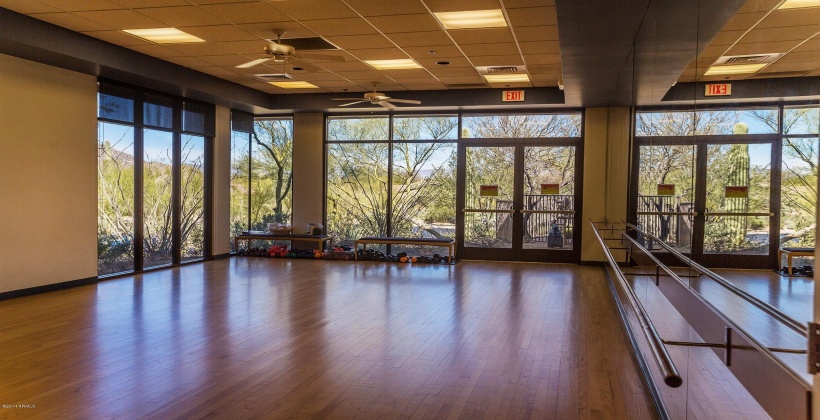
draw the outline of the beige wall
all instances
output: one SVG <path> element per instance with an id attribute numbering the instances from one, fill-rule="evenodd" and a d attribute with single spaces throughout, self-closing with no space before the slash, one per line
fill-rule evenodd
<path id="1" fill-rule="evenodd" d="M 324 116 L 320 113 L 296 113 L 294 117 L 293 166 L 293 220 L 294 232 L 299 233 L 304 231 L 308 223 L 323 223 L 324 187 L 325 182 L 324 173 L 324 146 L 323 142 L 324 124 Z"/>
<path id="2" fill-rule="evenodd" d="M 96 146 L 97 142 L 96 97 L 96 78 L 0 54 L 0 239 L 0 293 L 10 291 L 88 278 L 97 276 L 97 199 Z"/>
<path id="3" fill-rule="evenodd" d="M 590 225 L 590 219 L 596 221 L 618 221 L 626 220 L 628 196 L 628 176 L 630 133 L 630 108 L 588 108 L 585 112 L 585 120 L 583 198 L 582 220 L 583 229 L 581 261 L 605 261 L 604 255 Z"/>
<path id="4" fill-rule="evenodd" d="M 230 181 L 231 159 L 231 114 L 229 108 L 217 104 L 216 109 L 216 135 L 214 141 L 214 161 L 213 174 L 214 178 L 213 189 L 213 232 L 212 255 L 217 256 L 230 253 Z"/>

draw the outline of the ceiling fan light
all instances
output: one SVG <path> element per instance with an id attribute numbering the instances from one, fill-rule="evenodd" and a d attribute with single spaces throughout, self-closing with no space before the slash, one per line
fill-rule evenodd
<path id="1" fill-rule="evenodd" d="M 501 9 L 491 9 L 489 10 L 480 10 L 449 12 L 438 12 L 434 14 L 445 29 L 468 29 L 487 28 L 506 27 L 508 26 Z"/>
<path id="2" fill-rule="evenodd" d="M 174 28 L 152 28 L 148 29 L 127 29 L 122 31 L 124 32 L 149 41 L 161 44 L 194 43 L 204 42 L 206 41 L 195 36 Z"/>

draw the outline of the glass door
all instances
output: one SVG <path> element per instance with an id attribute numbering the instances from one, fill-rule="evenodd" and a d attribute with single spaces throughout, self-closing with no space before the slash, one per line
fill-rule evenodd
<path id="1" fill-rule="evenodd" d="M 460 153 L 464 169 L 459 188 L 462 193 L 459 223 L 461 235 L 457 238 L 460 258 L 469 259 L 556 262 L 577 262 L 579 255 L 579 226 L 576 208 L 580 192 L 576 186 L 576 169 L 579 159 L 574 145 L 544 146 L 523 143 L 514 145 L 461 146 Z"/>
<path id="2" fill-rule="evenodd" d="M 748 142 L 732 140 L 699 141 L 684 141 L 654 142 L 638 146 L 638 170 L 633 181 L 637 193 L 633 200 L 636 224 L 653 237 L 637 237 L 638 241 L 651 250 L 664 262 L 669 263 L 677 260 L 666 255 L 666 249 L 657 242 L 656 238 L 672 249 L 688 256 L 700 263 L 710 267 L 767 268 L 771 266 L 776 247 L 769 238 L 776 234 L 772 202 L 775 195 L 772 169 L 773 143 L 769 141 Z"/>

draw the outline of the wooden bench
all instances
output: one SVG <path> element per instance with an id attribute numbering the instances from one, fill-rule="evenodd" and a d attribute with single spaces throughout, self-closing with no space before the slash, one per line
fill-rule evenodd
<path id="1" fill-rule="evenodd" d="M 448 251 L 449 261 L 453 263 L 455 255 L 455 240 L 447 238 L 437 239 L 439 238 L 417 238 L 395 237 L 364 237 L 354 241 L 354 247 L 357 251 L 360 243 L 365 250 L 368 243 L 369 244 L 391 244 L 414 245 L 421 245 L 447 247 Z M 358 259 L 358 252 L 355 253 L 356 259 Z"/>
<path id="2" fill-rule="evenodd" d="M 243 240 L 247 241 L 248 250 L 251 246 L 251 241 L 256 240 L 263 240 L 270 241 L 274 240 L 295 241 L 317 242 L 318 249 L 321 250 L 324 248 L 324 242 L 328 242 L 328 245 L 332 245 L 332 237 L 328 235 L 317 235 L 295 234 L 281 234 L 259 233 L 243 233 L 236 236 L 234 240 L 235 250 L 239 251 L 239 241 Z"/>
<path id="3" fill-rule="evenodd" d="M 815 256 L 815 248 L 803 248 L 787 247 L 783 247 L 778 250 L 778 267 L 782 259 L 782 255 L 786 254 L 787 262 L 787 269 L 790 276 L 792 275 L 792 257 L 809 256 Z"/>

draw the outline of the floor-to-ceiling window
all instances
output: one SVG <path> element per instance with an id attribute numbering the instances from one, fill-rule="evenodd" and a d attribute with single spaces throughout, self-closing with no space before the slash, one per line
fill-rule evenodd
<path id="1" fill-rule="evenodd" d="M 631 220 L 672 248 L 710 266 L 761 268 L 775 266 L 777 246 L 814 246 L 818 129 L 819 121 L 816 106 L 756 106 L 743 108 L 669 111 L 643 110 L 636 111 Z M 663 253 L 661 245 L 649 240 L 647 244 Z"/>
<path id="2" fill-rule="evenodd" d="M 455 238 L 455 206 L 456 148 L 458 117 L 450 115 L 419 115 L 397 116 L 377 116 L 329 117 L 327 123 L 327 232 L 333 236 L 336 243 L 349 243 L 362 236 L 390 236 L 444 238 Z M 398 245 L 392 252 L 402 252 Z"/>
<path id="3" fill-rule="evenodd" d="M 233 248 L 233 237 L 243 231 L 256 230 L 266 230 L 269 223 L 291 224 L 292 216 L 292 166 L 293 120 L 289 117 L 277 117 L 255 118 L 250 114 L 239 111 L 232 111 L 231 168 L 231 244 Z"/>
<path id="4" fill-rule="evenodd" d="M 132 271 L 202 259 L 209 255 L 208 244 L 210 233 L 207 228 L 210 167 L 207 163 L 214 129 L 214 109 L 211 105 L 127 86 L 104 82 L 100 84 L 98 126 L 98 275 Z"/>

